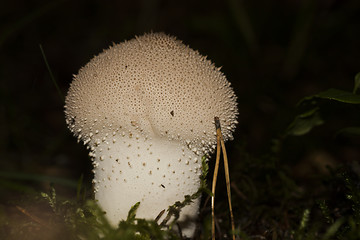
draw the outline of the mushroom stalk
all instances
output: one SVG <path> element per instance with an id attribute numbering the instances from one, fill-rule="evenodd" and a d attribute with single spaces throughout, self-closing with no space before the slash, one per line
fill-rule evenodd
<path id="1" fill-rule="evenodd" d="M 168 139 L 161 137 L 146 138 L 142 136 L 133 136 L 126 134 L 117 133 L 108 140 L 103 141 L 96 146 L 93 150 L 94 181 L 95 197 L 105 212 L 110 222 L 114 225 L 118 224 L 119 218 L 126 219 L 129 210 L 136 202 L 140 202 L 140 206 L 137 212 L 137 217 L 142 218 L 155 219 L 160 212 L 176 202 L 183 199 L 185 195 L 195 193 L 198 189 L 200 185 L 199 176 L 201 173 L 201 158 L 195 153 L 187 148 L 182 146 L 178 141 L 169 141 Z M 183 229 L 183 233 L 187 236 L 192 235 L 195 228 L 194 220 L 198 214 L 199 198 L 192 203 L 181 210 L 181 215 L 179 222 Z M 166 213 L 158 220 L 161 222 Z"/>

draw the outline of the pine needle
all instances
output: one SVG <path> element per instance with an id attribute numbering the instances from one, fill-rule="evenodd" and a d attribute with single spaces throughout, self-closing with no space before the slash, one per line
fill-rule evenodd
<path id="1" fill-rule="evenodd" d="M 217 117 L 215 117 L 216 132 L 217 138 L 217 147 L 216 160 L 213 177 L 212 186 L 211 208 L 212 214 L 212 240 L 215 240 L 215 215 L 214 211 L 215 199 L 215 192 L 217 179 L 219 166 L 220 158 L 221 147 L 220 144 L 221 131 L 220 124 Z"/>
<path id="2" fill-rule="evenodd" d="M 227 155 L 224 141 L 222 136 L 220 122 L 218 117 L 214 117 L 216 129 L 217 143 L 217 149 L 216 160 L 213 178 L 212 187 L 211 209 L 212 211 L 212 240 L 215 240 L 215 215 L 214 211 L 215 199 L 215 191 L 220 159 L 220 151 L 222 150 L 223 154 L 224 166 L 226 182 L 227 191 L 229 207 L 231 221 L 232 233 L 232 239 L 235 240 L 235 227 L 233 214 L 231 200 L 231 194 L 230 181 L 228 163 Z"/>
<path id="3" fill-rule="evenodd" d="M 235 228 L 233 212 L 232 210 L 231 195 L 230 180 L 228 162 L 227 155 L 224 141 L 222 137 L 222 135 L 220 139 L 221 141 L 221 145 L 223 153 L 224 166 L 226 182 L 227 191 L 228 199 L 230 214 L 232 229 L 232 234 L 233 240 L 235 240 Z M 220 133 L 221 135 L 221 132 Z"/>

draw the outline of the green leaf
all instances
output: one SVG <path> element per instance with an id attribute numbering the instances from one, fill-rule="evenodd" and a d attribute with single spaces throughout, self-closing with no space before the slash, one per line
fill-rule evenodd
<path id="1" fill-rule="evenodd" d="M 360 85 L 360 72 L 355 75 L 354 84 L 353 94 L 356 94 L 356 91 L 359 89 Z"/>
<path id="2" fill-rule="evenodd" d="M 338 134 L 344 135 L 342 134 L 347 135 L 360 135 L 360 127 L 347 127 L 349 128 L 340 129 L 342 130 L 338 131 L 336 135 L 340 135 Z"/>
<path id="3" fill-rule="evenodd" d="M 319 98 L 333 100 L 340 102 L 354 104 L 360 104 L 360 95 L 353 94 L 353 93 L 337 89 L 329 89 L 327 90 L 319 93 L 312 96 L 306 97 L 302 100 L 301 101 L 300 103 L 304 102 L 306 100 L 310 100 L 314 98 Z"/>
<path id="4" fill-rule="evenodd" d="M 314 108 L 310 110 L 297 116 L 296 116 L 295 120 L 291 123 L 287 131 L 288 136 L 289 135 L 300 136 L 305 134 L 309 132 L 313 127 L 321 125 L 324 122 L 318 112 L 318 108 Z"/>
<path id="5" fill-rule="evenodd" d="M 329 227 L 323 237 L 324 240 L 329 239 L 330 239 L 335 236 L 336 233 L 343 224 L 345 220 L 344 218 L 339 218 L 336 222 Z"/>
<path id="6" fill-rule="evenodd" d="M 309 221 L 310 210 L 309 209 L 305 209 L 303 213 L 303 215 L 300 223 L 299 230 L 304 230 L 306 228 Z"/>
<path id="7" fill-rule="evenodd" d="M 56 192 L 54 187 L 52 186 L 50 186 L 50 190 L 49 194 L 47 193 L 41 192 L 41 196 L 48 201 L 50 206 L 52 209 L 54 213 L 58 213 L 56 197 Z"/>
<path id="8" fill-rule="evenodd" d="M 133 222 L 135 220 L 137 209 L 139 208 L 140 204 L 140 202 L 137 202 L 134 206 L 133 205 L 129 211 L 127 219 L 127 222 Z"/>

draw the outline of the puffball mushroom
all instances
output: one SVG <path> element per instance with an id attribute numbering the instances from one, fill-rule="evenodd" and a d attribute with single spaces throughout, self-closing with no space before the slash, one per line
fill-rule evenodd
<path id="1" fill-rule="evenodd" d="M 129 210 L 135 203 L 140 202 L 140 206 L 137 211 L 137 218 L 155 219 L 161 211 L 178 201 L 183 201 L 185 195 L 190 195 L 196 192 L 200 186 L 201 164 L 201 157 L 210 153 L 216 148 L 216 132 L 214 124 L 214 116 L 219 117 L 222 127 L 223 140 L 231 139 L 236 125 L 238 112 L 235 93 L 223 73 L 204 57 L 174 37 L 161 33 L 150 33 L 119 44 L 115 44 L 96 56 L 75 75 L 67 95 L 65 107 L 66 123 L 74 135 L 88 147 L 93 165 L 95 198 L 106 213 L 107 218 L 113 225 L 117 225 L 119 221 L 126 218 Z M 179 221 L 183 234 L 188 237 L 193 236 L 199 207 L 199 198 L 181 210 Z"/>

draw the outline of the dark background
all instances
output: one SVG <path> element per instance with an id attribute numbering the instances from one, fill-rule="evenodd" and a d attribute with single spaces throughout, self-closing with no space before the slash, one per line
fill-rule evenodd
<path id="1" fill-rule="evenodd" d="M 30 183 L 39 184 L 35 176 L 46 176 L 46 183 L 54 177 L 76 181 L 82 173 L 89 179 L 91 166 L 85 147 L 77 143 L 65 124 L 63 109 L 64 103 L 53 83 L 40 50 L 41 44 L 52 72 L 64 97 L 74 74 L 94 56 L 113 43 L 118 43 L 150 31 L 162 31 L 176 36 L 220 66 L 233 86 L 238 97 L 239 109 L 239 122 L 234 141 L 228 144 L 232 165 L 236 165 L 237 157 L 244 148 L 251 154 L 261 154 L 269 146 L 269 142 L 291 122 L 296 103 L 303 97 L 331 88 L 338 88 L 352 92 L 354 76 L 360 69 L 360 0 L 314 0 L 272 1 L 267 0 L 247 1 L 228 0 L 224 1 L 163 1 L 159 0 L 127 1 L 23 1 L 1 1 L 0 9 L 0 171 L 3 177 L 7 172 L 10 179 L 26 178 Z M 299 154 L 291 159 L 290 165 L 295 165 L 307 154 L 297 149 Z M 317 142 L 311 149 L 324 149 L 323 142 Z M 342 154 L 336 161 L 348 161 L 349 157 Z M 4 188 L 0 192 L 3 196 L 14 194 Z M 359 158 L 359 152 L 353 151 L 351 157 Z M 325 133 L 323 138 L 328 140 L 329 134 Z M 333 154 L 326 150 L 326 154 Z"/>

